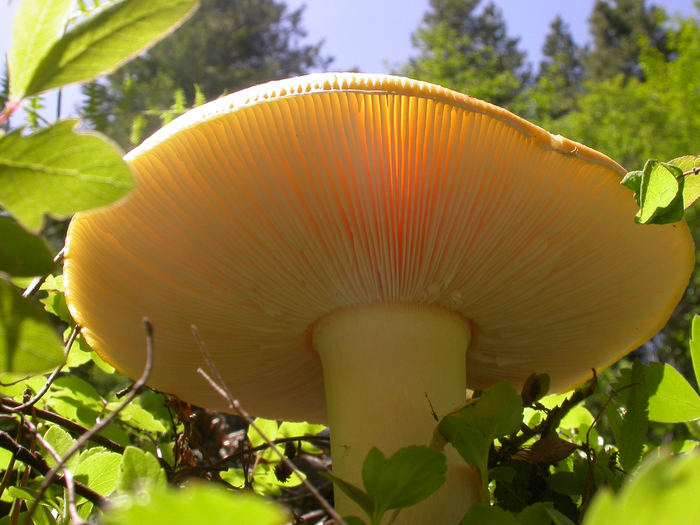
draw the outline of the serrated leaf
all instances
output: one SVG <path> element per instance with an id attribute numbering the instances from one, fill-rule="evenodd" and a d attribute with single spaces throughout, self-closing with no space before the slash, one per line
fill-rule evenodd
<path id="1" fill-rule="evenodd" d="M 683 189 L 685 182 L 680 169 L 676 166 L 651 159 L 647 161 L 644 167 L 639 195 L 640 210 L 635 220 L 640 224 L 665 224 L 680 221 L 683 216 Z"/>
<path id="2" fill-rule="evenodd" d="M 63 346 L 56 331 L 49 321 L 48 317 L 39 304 L 25 298 L 10 284 L 0 279 L 0 372 L 10 372 L 28 374 L 43 372 L 52 368 L 63 362 Z"/>
<path id="3" fill-rule="evenodd" d="M 691 338 L 689 344 L 691 357 L 695 378 L 697 383 L 700 384 L 700 315 L 696 314 L 692 322 Z"/>
<path id="4" fill-rule="evenodd" d="M 139 524 L 158 525 L 187 524 L 212 524 L 228 522 L 238 525 L 283 525 L 291 519 L 283 510 L 259 497 L 247 494 L 232 494 L 211 484 L 205 485 L 193 483 L 184 489 L 172 490 L 151 490 L 146 497 L 141 493 L 131 498 L 123 498 L 115 502 L 104 512 L 103 521 L 108 525 L 130 525 Z"/>
<path id="5" fill-rule="evenodd" d="M 637 357 L 634 362 L 631 373 L 630 384 L 627 395 L 626 410 L 622 423 L 620 439 L 618 443 L 620 466 L 627 472 L 631 472 L 642 457 L 648 426 L 649 395 L 647 389 L 645 375 L 641 363 Z"/>
<path id="6" fill-rule="evenodd" d="M 55 41 L 36 68 L 23 90 L 12 90 L 13 100 L 35 95 L 51 89 L 79 82 L 86 82 L 113 71 L 127 61 L 162 39 L 179 26 L 182 21 L 193 13 L 199 4 L 199 0 L 118 0 L 95 10 L 88 17 L 72 27 L 59 39 Z"/>
<path id="7" fill-rule="evenodd" d="M 154 488 L 154 489 L 167 487 L 167 481 L 165 473 L 156 457 L 149 453 L 136 448 L 132 446 L 128 446 L 125 450 L 118 467 L 118 473 L 116 481 L 116 489 L 121 491 L 138 490 L 145 486 Z"/>
<path id="8" fill-rule="evenodd" d="M 54 265 L 53 259 L 46 242 L 42 237 L 32 234 L 23 229 L 15 220 L 8 216 L 0 216 L 0 272 L 4 272 L 12 276 L 29 277 L 33 276 L 46 275 L 53 271 Z"/>
<path id="9" fill-rule="evenodd" d="M 72 132 L 80 121 L 69 118 L 25 138 L 16 132 L 0 138 L 0 203 L 29 230 L 36 230 L 41 226 L 44 214 L 50 214 L 57 218 L 65 218 L 76 212 L 107 205 L 127 195 L 133 187 L 132 175 L 118 148 L 107 139 L 92 132 Z"/>
<path id="10" fill-rule="evenodd" d="M 683 199 L 683 205 L 686 209 L 696 201 L 700 196 L 700 173 L 695 173 L 684 176 Z M 684 156 L 669 161 L 669 164 L 675 165 L 684 173 L 690 172 L 700 167 L 700 156 Z"/>
<path id="11" fill-rule="evenodd" d="M 610 401 L 607 395 L 601 393 L 601 402 L 603 406 L 605 406 L 604 412 L 608 421 L 608 425 L 612 431 L 615 442 L 618 446 L 622 439 L 622 426 L 623 424 L 622 417 L 614 403 L 614 401 Z"/>
<path id="12" fill-rule="evenodd" d="M 72 0 L 23 0 L 18 7 L 13 21 L 11 45 L 8 54 L 8 68 L 10 72 L 10 100 L 16 104 L 25 97 L 26 89 L 32 78 L 40 61 L 46 56 L 53 45 L 61 38 L 67 22 Z"/>

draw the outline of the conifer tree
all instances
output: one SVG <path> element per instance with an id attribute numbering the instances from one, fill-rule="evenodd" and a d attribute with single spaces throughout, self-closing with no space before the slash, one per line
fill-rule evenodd
<path id="1" fill-rule="evenodd" d="M 663 9 L 655 6 L 647 6 L 646 0 L 596 0 L 592 13 L 589 19 L 590 31 L 593 38 L 593 48 L 587 59 L 586 68 L 588 77 L 596 81 L 609 79 L 621 74 L 627 79 L 632 77 L 643 80 L 643 71 L 639 64 L 640 46 L 643 41 L 647 41 L 651 47 L 658 49 L 663 55 L 667 54 L 666 32 L 662 26 L 666 16 Z"/>
<path id="2" fill-rule="evenodd" d="M 506 106 L 512 102 L 524 83 L 526 74 L 523 68 L 525 53 L 518 49 L 519 39 L 509 37 L 504 19 L 500 10 L 491 1 L 480 10 L 480 0 L 430 0 L 430 9 L 425 15 L 421 25 L 413 37 L 414 46 L 419 49 L 419 55 L 411 60 L 400 69 L 401 74 L 442 85 L 497 104 Z"/>
<path id="3" fill-rule="evenodd" d="M 203 0 L 198 11 L 178 30 L 177 34 L 156 46 L 103 81 L 83 87 L 86 100 L 82 112 L 92 126 L 112 137 L 125 148 L 160 127 L 158 115 L 177 104 L 174 98 L 183 96 L 187 106 L 192 105 L 198 95 L 210 100 L 227 93 L 270 80 L 303 74 L 315 69 L 325 69 L 331 60 L 321 53 L 322 42 L 308 43 L 303 41 L 306 34 L 302 26 L 303 7 L 292 11 L 281 0 Z M 112 115 L 110 119 L 103 118 L 108 114 Z"/>

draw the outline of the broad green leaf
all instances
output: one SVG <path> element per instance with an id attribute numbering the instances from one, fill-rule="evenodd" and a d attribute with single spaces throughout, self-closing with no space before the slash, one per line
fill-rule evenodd
<path id="1" fill-rule="evenodd" d="M 0 271 L 13 276 L 22 276 L 27 277 L 51 274 L 54 268 L 53 259 L 45 240 L 41 237 L 27 232 L 11 217 L 0 215 Z"/>
<path id="2" fill-rule="evenodd" d="M 64 293 L 57 291 L 51 291 L 44 299 L 39 300 L 44 306 L 45 310 L 50 313 L 57 316 L 60 320 L 71 325 L 75 324 L 66 303 Z"/>
<path id="3" fill-rule="evenodd" d="M 700 487 L 700 454 L 689 453 L 675 457 L 647 460 L 640 467 L 634 477 L 629 478 L 629 482 L 624 485 L 617 496 L 607 489 L 598 492 L 585 516 L 583 525 L 606 525 L 618 523 L 627 523 L 636 525 L 683 524 L 700 523 L 700 498 L 698 498 L 698 487 Z"/>
<path id="4" fill-rule="evenodd" d="M 52 47 L 62 36 L 67 23 L 72 0 L 23 0 L 18 7 L 13 21 L 11 45 L 8 54 L 8 68 L 10 72 L 10 101 L 17 104 L 25 97 L 27 87 L 36 73 L 36 69 Z"/>
<path id="5" fill-rule="evenodd" d="M 523 411 L 522 400 L 515 388 L 507 381 L 502 381 L 484 391 L 481 397 L 474 403 L 463 408 L 460 412 L 458 417 L 462 420 L 472 424 L 481 430 L 488 442 L 518 432 L 523 419 Z"/>
<path id="6" fill-rule="evenodd" d="M 326 429 L 326 425 L 315 424 L 311 424 L 304 422 L 300 423 L 282 422 L 279 426 L 278 433 L 278 437 L 288 438 L 307 435 L 315 436 Z"/>
<path id="7" fill-rule="evenodd" d="M 141 407 L 132 403 L 122 409 L 118 416 L 120 420 L 142 431 L 154 433 L 161 433 L 166 431 L 165 426 L 152 415 Z M 120 405 L 120 403 L 110 403 L 106 408 L 111 411 Z"/>
<path id="8" fill-rule="evenodd" d="M 254 421 L 255 425 L 270 442 L 278 438 L 278 423 L 273 420 L 268 420 L 261 418 L 256 418 Z M 250 425 L 247 432 L 247 436 L 250 442 L 252 448 L 260 446 L 266 443 L 266 442 L 262 435 L 251 425 Z"/>
<path id="9" fill-rule="evenodd" d="M 683 205 L 686 209 L 696 201 L 700 196 L 700 173 L 695 173 L 684 176 L 683 199 Z M 700 156 L 684 156 L 669 161 L 669 164 L 676 166 L 684 173 L 686 173 L 700 167 Z"/>
<path id="10" fill-rule="evenodd" d="M 347 525 L 367 525 L 366 522 L 359 518 L 355 516 L 344 516 L 343 518 Z"/>
<path id="11" fill-rule="evenodd" d="M 517 522 L 521 525 L 551 525 L 551 518 L 546 507 L 541 501 L 524 508 L 517 516 Z"/>
<path id="12" fill-rule="evenodd" d="M 75 440 L 65 430 L 53 424 L 47 431 L 44 436 L 45 440 L 58 455 L 63 458 L 64 455 L 75 442 Z M 72 472 L 78 464 L 79 456 L 75 455 L 68 460 L 66 465 Z M 54 467 L 57 463 L 53 456 L 49 453 L 47 451 L 43 456 L 49 466 Z"/>
<path id="13" fill-rule="evenodd" d="M 245 478 L 243 469 L 237 468 L 229 468 L 228 470 L 220 473 L 221 479 L 228 483 L 233 487 L 241 489 L 245 487 Z"/>
<path id="14" fill-rule="evenodd" d="M 105 402 L 97 391 L 94 386 L 79 377 L 72 375 L 68 375 L 57 378 L 54 382 L 50 395 L 58 395 L 76 400 L 86 407 L 99 412 L 103 410 Z"/>
<path id="15" fill-rule="evenodd" d="M 700 419 L 700 396 L 680 373 L 670 365 L 653 362 L 648 365 L 643 365 L 644 375 L 649 396 L 649 420 L 665 423 L 679 423 Z M 622 369 L 618 381 L 612 387 L 620 391 L 618 397 L 624 405 L 627 401 L 628 389 L 619 390 L 630 383 L 631 369 Z"/>
<path id="16" fill-rule="evenodd" d="M 650 363 L 649 367 L 645 367 L 645 376 L 649 393 L 649 420 L 667 423 L 673 423 L 689 421 L 700 419 L 700 397 L 683 376 L 669 364 Z"/>
<path id="17" fill-rule="evenodd" d="M 136 490 L 146 486 L 156 489 L 167 487 L 167 481 L 165 473 L 156 457 L 149 453 L 136 448 L 132 446 L 128 446 L 121 458 L 118 469 L 118 473 L 116 483 L 116 489 L 121 491 Z"/>
<path id="18" fill-rule="evenodd" d="M 388 459 L 376 448 L 371 449 L 363 465 L 362 476 L 365 489 L 374 502 L 374 514 L 375 522 L 379 523 L 384 512 L 391 509 L 398 509 L 414 505 L 424 500 L 441 487 L 445 481 L 445 473 L 447 469 L 445 455 L 438 451 L 424 446 L 409 446 L 399 450 Z"/>
<path id="19" fill-rule="evenodd" d="M 13 100 L 38 94 L 47 90 L 79 82 L 86 82 L 113 71 L 123 64 L 163 38 L 178 27 L 185 18 L 192 14 L 199 4 L 199 0 L 117 0 L 95 11 L 71 28 L 48 50 L 22 91 L 13 91 Z"/>
<path id="20" fill-rule="evenodd" d="M 63 346 L 56 331 L 49 321 L 48 317 L 39 304 L 24 298 L 12 285 L 0 279 L 0 372 L 11 372 L 28 374 L 42 372 L 55 367 L 63 361 Z"/>
<path id="21" fill-rule="evenodd" d="M 509 512 L 498 507 L 482 503 L 478 503 L 471 506 L 463 519 L 459 525 L 520 525 L 520 522 Z"/>
<path id="22" fill-rule="evenodd" d="M 581 480 L 574 472 L 556 472 L 545 478 L 548 485 L 553 491 L 557 493 L 571 496 L 576 495 L 581 495 L 585 489 L 585 479 Z"/>
<path id="23" fill-rule="evenodd" d="M 365 511 L 367 515 L 371 517 L 374 512 L 374 503 L 371 497 L 361 489 L 352 484 L 325 472 L 319 472 L 319 475 L 333 482 L 337 488 L 338 488 Z"/>
<path id="24" fill-rule="evenodd" d="M 101 453 L 92 455 L 81 461 L 77 468 L 73 472 L 75 480 L 84 484 L 99 494 L 105 496 L 111 494 L 116 488 L 120 462 L 122 455 L 106 451 Z"/>
<path id="25" fill-rule="evenodd" d="M 640 224 L 664 224 L 681 221 L 683 214 L 683 194 L 684 180 L 681 169 L 673 165 L 650 159 L 645 165 L 643 172 L 641 186 L 639 193 L 640 210 L 635 220 Z"/>
<path id="26" fill-rule="evenodd" d="M 648 425 L 649 394 L 646 385 L 645 375 L 640 360 L 636 358 L 631 371 L 630 386 L 628 390 L 625 414 L 622 423 L 620 439 L 617 443 L 619 450 L 619 459 L 622 469 L 629 473 L 637 464 L 641 458 L 646 440 Z"/>
<path id="27" fill-rule="evenodd" d="M 236 494 L 221 489 L 213 485 L 190 484 L 186 489 L 153 490 L 147 495 L 140 493 L 132 497 L 118 498 L 104 514 L 103 521 L 108 525 L 132 525 L 137 524 L 160 525 L 186 524 L 191 525 L 209 525 L 219 523 L 231 523 L 237 525 L 283 525 L 291 519 L 284 511 L 274 504 L 267 502 L 262 498 L 247 494 Z"/>
<path id="28" fill-rule="evenodd" d="M 93 132 L 73 132 L 79 121 L 70 119 L 58 122 L 52 126 L 27 137 L 15 132 L 0 138 L 0 203 L 28 229 L 35 230 L 41 226 L 44 214 L 50 214 L 57 218 L 64 218 L 76 212 L 109 204 L 127 195 L 133 186 L 132 174 L 117 147 L 103 137 Z"/>
<path id="29" fill-rule="evenodd" d="M 45 398 L 46 406 L 50 408 L 55 412 L 61 416 L 82 425 L 87 428 L 91 427 L 96 423 L 101 411 L 96 410 L 90 406 L 86 406 L 82 401 L 72 396 L 61 394 L 52 394 Z"/>
<path id="30" fill-rule="evenodd" d="M 689 344 L 691 357 L 695 378 L 697 383 L 700 384 L 700 315 L 695 314 L 692 324 L 691 338 Z"/>
<path id="31" fill-rule="evenodd" d="M 487 471 L 488 450 L 492 442 L 485 437 L 479 428 L 472 424 L 455 417 L 449 416 L 443 419 L 440 423 L 439 428 L 440 433 L 447 439 L 460 454 L 465 461 L 479 468 L 482 472 Z"/>

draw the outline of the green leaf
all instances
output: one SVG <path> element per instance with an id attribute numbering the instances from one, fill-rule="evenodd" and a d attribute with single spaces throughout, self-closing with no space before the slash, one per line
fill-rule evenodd
<path id="1" fill-rule="evenodd" d="M 131 446 L 125 449 L 118 467 L 118 473 L 116 483 L 116 489 L 121 491 L 138 490 L 145 486 L 153 487 L 153 489 L 164 488 L 168 485 L 165 473 L 156 457 L 149 453 Z"/>
<path id="2" fill-rule="evenodd" d="M 55 367 L 63 361 L 63 346 L 56 331 L 50 323 L 48 317 L 39 304 L 24 298 L 12 285 L 0 279 L 0 372 L 11 372 L 27 374 L 39 373 Z"/>
<path id="3" fill-rule="evenodd" d="M 105 138 L 93 132 L 73 132 L 79 121 L 70 119 L 58 122 L 52 126 L 27 137 L 15 132 L 0 138 L 0 203 L 28 229 L 35 230 L 41 226 L 44 214 L 48 213 L 57 218 L 64 218 L 76 212 L 109 204 L 127 195 L 133 186 L 132 174 L 128 166 L 122 159 L 119 149 Z"/>
<path id="4" fill-rule="evenodd" d="M 283 510 L 259 497 L 248 494 L 231 493 L 211 484 L 207 485 L 192 483 L 186 489 L 152 490 L 145 495 L 141 492 L 129 498 L 121 498 L 104 513 L 103 520 L 107 525 L 132 525 L 137 524 L 160 525 L 184 524 L 195 525 L 207 525 L 219 523 L 231 523 L 237 525 L 282 525 L 291 519 Z"/>
<path id="5" fill-rule="evenodd" d="M 97 9 L 86 18 L 69 29 L 45 54 L 22 90 L 13 89 L 13 100 L 38 94 L 47 90 L 79 82 L 86 82 L 113 71 L 121 65 L 156 43 L 178 27 L 181 22 L 195 11 L 199 4 L 199 0 L 117 0 Z"/>
<path id="6" fill-rule="evenodd" d="M 247 436 L 250 442 L 251 448 L 255 448 L 266 443 L 263 434 L 270 442 L 278 438 L 278 423 L 273 420 L 269 420 L 261 418 L 256 418 L 254 421 L 255 425 L 263 435 L 262 435 L 251 425 L 248 427 Z"/>
<path id="7" fill-rule="evenodd" d="M 50 274 L 54 268 L 53 259 L 45 240 L 41 237 L 27 232 L 11 217 L 0 215 L 0 265 L 0 272 L 4 272 L 12 276 L 30 277 Z"/>
<path id="8" fill-rule="evenodd" d="M 319 472 L 319 475 L 331 481 L 344 493 L 364 510 L 368 516 L 372 516 L 374 512 L 374 503 L 371 497 L 361 489 L 352 484 L 325 472 Z"/>
<path id="9" fill-rule="evenodd" d="M 685 422 L 700 419 L 700 397 L 683 376 L 669 364 L 651 363 L 648 367 L 644 368 L 648 391 L 650 395 L 649 402 L 649 419 L 653 421 L 669 423 Z"/>
<path id="10" fill-rule="evenodd" d="M 611 490 L 601 490 L 593 500 L 585 516 L 583 525 L 607 525 L 615 523 L 628 523 L 636 525 L 681 524 L 700 523 L 700 498 L 698 498 L 698 487 L 700 487 L 700 454 L 689 453 L 683 455 L 667 458 L 647 460 L 641 465 L 636 474 L 622 488 L 616 497 Z"/>
<path id="11" fill-rule="evenodd" d="M 670 365 L 653 362 L 648 365 L 643 365 L 644 375 L 649 396 L 649 420 L 665 423 L 676 423 L 692 421 L 700 419 L 700 396 L 680 373 Z M 627 403 L 628 389 L 621 390 L 620 388 L 630 384 L 631 369 L 622 369 L 618 381 L 613 386 L 614 390 L 620 390 L 618 397 L 623 403 Z"/>
<path id="12" fill-rule="evenodd" d="M 547 508 L 541 501 L 524 508 L 517 516 L 517 522 L 522 525 L 550 525 L 552 521 Z"/>
<path id="13" fill-rule="evenodd" d="M 623 470 L 630 473 L 642 457 L 648 426 L 649 395 L 647 390 L 645 377 L 641 362 L 636 358 L 632 368 L 626 404 L 626 410 L 622 423 L 620 439 L 618 443 L 620 464 Z"/>
<path id="14" fill-rule="evenodd" d="M 615 443 L 619 444 L 622 440 L 622 426 L 623 424 L 621 415 L 613 401 L 609 401 L 608 396 L 601 392 L 601 404 L 605 407 L 604 412 L 608 421 L 608 425 L 612 431 Z"/>
<path id="15" fill-rule="evenodd" d="M 459 414 L 459 418 L 464 421 L 470 423 L 479 428 L 489 442 L 511 434 L 517 433 L 523 420 L 523 411 L 522 400 L 513 386 L 507 381 L 502 381 L 484 391 L 481 397 L 474 403 L 463 408 Z"/>
<path id="16" fill-rule="evenodd" d="M 343 518 L 347 525 L 367 525 L 366 522 L 355 516 L 345 516 Z"/>
<path id="17" fill-rule="evenodd" d="M 60 395 L 61 397 L 72 398 L 79 402 L 84 406 L 100 413 L 104 409 L 105 402 L 97 391 L 94 386 L 79 377 L 72 375 L 66 375 L 58 378 L 54 381 L 50 396 Z"/>
<path id="18" fill-rule="evenodd" d="M 409 446 L 399 450 L 388 459 L 376 448 L 372 448 L 368 454 L 363 465 L 362 473 L 363 483 L 368 495 L 374 502 L 374 522 L 379 523 L 383 514 L 388 510 L 403 508 L 417 504 L 427 498 L 444 484 L 447 468 L 444 454 L 436 450 L 423 446 Z"/>
<path id="19" fill-rule="evenodd" d="M 509 512 L 498 507 L 482 503 L 478 503 L 471 506 L 463 519 L 459 525 L 520 525 L 519 521 Z"/>
<path id="20" fill-rule="evenodd" d="M 585 479 L 581 480 L 574 472 L 556 472 L 546 477 L 546 481 L 549 487 L 555 492 L 561 494 L 572 496 L 577 495 L 581 495 L 585 489 Z"/>
<path id="21" fill-rule="evenodd" d="M 122 455 L 106 451 L 101 453 L 91 455 L 81 462 L 73 472 L 75 480 L 84 484 L 102 496 L 106 496 L 112 493 L 116 488 L 120 462 Z"/>
<path id="22" fill-rule="evenodd" d="M 13 21 L 11 45 L 8 54 L 8 66 L 10 73 L 10 99 L 13 103 L 17 103 L 25 97 L 27 87 L 35 74 L 40 61 L 45 57 L 53 45 L 61 38 L 67 23 L 72 0 L 23 0 L 18 7 Z"/>
<path id="23" fill-rule="evenodd" d="M 228 483 L 233 487 L 241 489 L 245 487 L 245 477 L 243 469 L 239 468 L 229 468 L 228 470 L 220 473 L 221 479 Z"/>
<path id="24" fill-rule="evenodd" d="M 683 214 L 683 194 L 684 180 L 681 169 L 676 166 L 651 159 L 647 161 L 644 168 L 639 196 L 640 210 L 635 220 L 640 224 L 664 224 L 681 221 Z"/>
<path id="25" fill-rule="evenodd" d="M 692 327 L 691 338 L 689 344 L 691 357 L 695 378 L 697 383 L 700 384 L 700 315 L 696 314 L 692 322 Z"/>
<path id="26" fill-rule="evenodd" d="M 120 412 L 118 416 L 120 420 L 142 431 L 154 433 L 161 433 L 166 431 L 166 427 L 150 413 L 139 406 L 132 403 L 123 408 Z M 120 403 L 110 403 L 106 408 L 111 411 L 120 405 Z"/>
<path id="27" fill-rule="evenodd" d="M 68 433 L 61 428 L 53 424 L 47 431 L 44 436 L 44 438 L 54 451 L 62 458 L 72 445 L 76 442 Z M 73 471 L 78 464 L 79 456 L 75 455 L 66 462 L 66 467 Z M 43 456 L 49 466 L 54 467 L 57 463 L 53 456 L 50 453 L 46 452 Z"/>
<path id="28" fill-rule="evenodd" d="M 700 173 L 695 173 L 684 176 L 685 181 L 683 189 L 683 205 L 686 209 L 696 201 L 700 196 Z M 669 161 L 669 164 L 676 166 L 684 173 L 692 171 L 700 167 L 700 156 L 684 156 Z"/>

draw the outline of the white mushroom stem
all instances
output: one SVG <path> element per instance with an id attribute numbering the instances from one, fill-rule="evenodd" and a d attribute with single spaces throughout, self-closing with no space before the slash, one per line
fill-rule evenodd
<path id="1" fill-rule="evenodd" d="M 336 311 L 321 319 L 314 328 L 313 343 L 322 360 L 329 420 L 334 475 L 362 488 L 361 468 L 368 451 L 375 445 L 388 457 L 401 448 L 411 445 L 428 445 L 438 424 L 433 414 L 441 418 L 466 403 L 466 369 L 465 358 L 471 335 L 469 322 L 462 316 L 440 306 L 411 303 L 395 303 L 360 306 Z M 446 484 L 425 501 L 414 507 L 401 511 L 393 525 L 459 523 L 468 507 L 477 500 L 480 489 L 479 477 L 448 444 L 447 450 L 448 470 Z M 363 511 L 336 488 L 335 495 L 336 508 L 342 515 L 364 516 Z"/>

